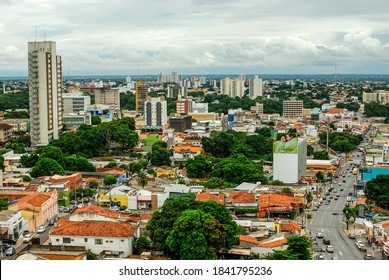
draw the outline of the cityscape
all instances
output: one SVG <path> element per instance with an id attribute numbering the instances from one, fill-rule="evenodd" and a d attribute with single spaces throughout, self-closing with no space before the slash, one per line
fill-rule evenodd
<path id="1" fill-rule="evenodd" d="M 8 260 L 95 260 L 120 259 L 175 260 L 389 260 L 388 230 L 389 226 L 389 75 L 262 75 L 258 73 L 226 75 L 184 75 L 175 70 L 168 73 L 161 72 L 154 75 L 70 76 L 64 73 L 62 57 L 54 41 L 28 41 L 28 77 L 1 78 L 0 111 L 0 192 L 1 258 Z"/>

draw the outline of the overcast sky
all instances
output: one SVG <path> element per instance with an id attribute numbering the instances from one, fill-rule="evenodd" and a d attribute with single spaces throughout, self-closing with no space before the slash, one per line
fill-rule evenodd
<path id="1" fill-rule="evenodd" d="M 27 42 L 46 39 L 57 42 L 57 53 L 62 56 L 65 76 L 69 68 L 70 74 L 137 74 L 148 74 L 169 73 L 175 69 L 181 74 L 249 73 L 256 74 L 339 74 L 356 73 L 389 74 L 389 2 L 385 0 L 230 0 L 141 0 L 0 0 L 0 76 L 27 74 Z"/>

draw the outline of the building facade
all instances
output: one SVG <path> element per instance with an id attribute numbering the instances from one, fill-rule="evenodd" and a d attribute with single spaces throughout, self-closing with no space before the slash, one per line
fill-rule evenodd
<path id="1" fill-rule="evenodd" d="M 114 119 L 122 117 L 120 115 L 120 96 L 119 89 L 109 88 L 104 87 L 102 88 L 94 88 L 93 93 L 94 91 L 95 99 L 95 104 L 101 104 L 108 105 Z"/>
<path id="2" fill-rule="evenodd" d="M 147 82 L 141 81 L 136 81 L 135 87 L 136 91 L 135 96 L 135 109 L 137 113 L 143 113 L 144 111 L 144 106 L 145 104 L 148 91 L 148 86 Z"/>
<path id="3" fill-rule="evenodd" d="M 30 109 L 29 107 L 31 130 L 31 143 L 32 147 L 43 146 L 47 145 L 51 140 L 59 138 L 59 132 L 62 128 L 62 61 L 60 56 L 56 55 L 56 43 L 52 41 L 45 41 L 41 42 L 29 42 L 28 47 L 29 99 Z"/>
<path id="4" fill-rule="evenodd" d="M 227 95 L 231 97 L 243 97 L 244 93 L 244 80 L 238 79 L 240 78 L 232 79 L 228 78 L 222 79 L 220 81 L 220 90 L 221 94 Z"/>
<path id="5" fill-rule="evenodd" d="M 254 78 L 250 79 L 249 82 L 249 94 L 250 98 L 255 99 L 256 97 L 263 96 L 262 81 L 262 79 L 258 78 L 258 75 L 255 75 Z"/>
<path id="6" fill-rule="evenodd" d="M 80 92 L 73 92 L 69 93 L 63 93 L 63 114 L 76 113 L 78 113 L 82 111 L 86 111 L 87 106 L 90 106 L 91 104 L 90 96 L 88 95 L 84 95 Z"/>
<path id="7" fill-rule="evenodd" d="M 293 101 L 289 100 L 287 101 L 283 101 L 283 117 L 289 118 L 293 118 L 302 117 L 303 115 L 303 101 L 301 100 L 297 100 Z"/>
<path id="8" fill-rule="evenodd" d="M 167 122 L 167 102 L 162 95 L 162 97 L 153 98 L 149 96 L 148 95 L 145 105 L 144 119 L 145 119 L 146 126 L 164 126 Z"/>

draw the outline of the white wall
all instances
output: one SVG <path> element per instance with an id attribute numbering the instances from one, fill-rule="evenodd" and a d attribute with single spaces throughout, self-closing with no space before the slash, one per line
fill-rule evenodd
<path id="1" fill-rule="evenodd" d="M 111 218 L 100 215 L 95 214 L 87 212 L 82 212 L 84 213 L 79 213 L 75 215 L 71 215 L 69 218 L 70 221 L 82 221 L 86 220 L 91 221 L 91 220 L 96 221 L 105 221 L 116 222 L 116 220 Z"/>
<path id="2" fill-rule="evenodd" d="M 59 245 L 80 246 L 84 246 L 88 249 L 90 249 L 93 253 L 98 254 L 105 250 L 110 251 L 123 251 L 122 257 L 126 257 L 132 253 L 133 241 L 133 237 L 102 237 L 80 236 L 70 236 L 54 235 L 50 235 L 50 241 L 52 245 Z M 103 244 L 99 245 L 95 245 L 95 239 L 102 239 Z M 71 238 L 71 243 L 63 243 L 63 238 Z"/>
<path id="3" fill-rule="evenodd" d="M 279 180 L 284 182 L 285 183 L 295 183 L 299 180 L 298 171 L 298 154 L 275 153 L 273 155 L 273 180 Z"/>

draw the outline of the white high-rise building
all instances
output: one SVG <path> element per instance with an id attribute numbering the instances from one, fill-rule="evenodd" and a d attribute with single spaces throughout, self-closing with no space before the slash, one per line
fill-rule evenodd
<path id="1" fill-rule="evenodd" d="M 220 89 L 221 94 L 223 94 L 227 95 L 231 97 L 243 97 L 244 93 L 244 81 L 240 79 L 236 78 L 237 79 L 231 79 L 227 77 L 228 78 L 222 79 L 220 81 L 220 85 L 221 91 Z"/>
<path id="2" fill-rule="evenodd" d="M 28 42 L 28 52 L 29 94 L 30 129 L 31 143 L 32 147 L 43 146 L 47 145 L 51 140 L 59 138 L 59 132 L 62 128 L 63 119 L 62 118 L 62 64 L 61 57 L 56 55 L 56 43 L 52 41 L 45 41 L 41 42 Z"/>
<path id="3" fill-rule="evenodd" d="M 144 108 L 145 108 L 144 113 L 144 117 L 146 125 L 147 126 L 164 126 L 167 122 L 167 102 L 163 96 L 154 98 L 147 96 Z"/>
<path id="4" fill-rule="evenodd" d="M 256 97 L 263 96 L 262 89 L 262 79 L 259 79 L 257 74 L 256 76 L 255 74 L 254 78 L 250 79 L 249 82 L 249 94 L 250 98 L 255 99 Z"/>
<path id="5" fill-rule="evenodd" d="M 80 92 L 72 92 L 70 93 L 63 93 L 63 114 L 76 113 L 78 113 L 82 111 L 86 111 L 87 107 L 91 104 L 91 100 L 89 95 L 84 95 Z"/>

